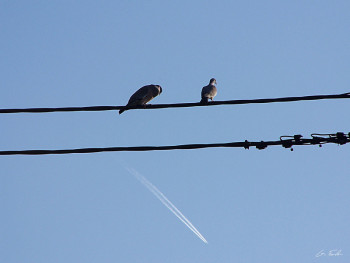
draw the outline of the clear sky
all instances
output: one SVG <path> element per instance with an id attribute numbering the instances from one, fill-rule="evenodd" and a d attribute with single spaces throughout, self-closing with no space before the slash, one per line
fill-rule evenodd
<path id="1" fill-rule="evenodd" d="M 350 146 L 296 146 L 293 152 L 281 147 L 270 147 L 262 151 L 236 148 L 134 153 L 110 153 L 39 156 L 0 156 L 0 201 L 1 215 L 0 262 L 12 263 L 81 262 L 298 262 L 350 262 L 350 256 L 350 161 Z M 214 76 L 217 80 L 217 100 L 246 99 L 344 93 L 350 91 L 350 1 L 342 1 L 112 1 L 2 1 L 0 5 L 0 108 L 53 107 L 107 105 L 124 105 L 134 91 L 146 84 L 160 84 L 164 92 L 151 103 L 199 102 L 201 88 Z M 301 134 L 308 138 L 311 133 L 349 132 L 349 100 L 327 100 L 323 101 L 129 111 L 119 116 L 116 111 L 31 114 L 0 114 L 0 150 L 49 149 L 225 142 L 251 140 L 278 140 L 281 135 Z M 209 243 L 204 243 L 177 218 L 143 185 L 125 169 L 125 163 L 155 185 L 192 223 Z M 322 250 L 326 253 L 334 249 L 341 249 L 343 256 L 314 256 Z"/>

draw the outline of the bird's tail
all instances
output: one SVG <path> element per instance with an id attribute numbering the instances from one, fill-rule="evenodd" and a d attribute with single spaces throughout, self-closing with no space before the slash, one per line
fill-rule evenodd
<path id="1" fill-rule="evenodd" d="M 121 109 L 120 111 L 119 109 L 119 114 L 121 114 L 127 109 Z"/>
<path id="2" fill-rule="evenodd" d="M 204 104 L 208 103 L 208 98 L 206 97 L 202 97 L 201 101 L 199 102 L 203 104 Z"/>

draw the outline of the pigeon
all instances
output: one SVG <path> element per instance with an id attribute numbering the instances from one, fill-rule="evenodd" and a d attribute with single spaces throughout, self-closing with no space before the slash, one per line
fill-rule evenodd
<path id="1" fill-rule="evenodd" d="M 216 79 L 212 78 L 213 79 L 210 79 L 209 85 L 206 86 L 202 88 L 201 97 L 201 103 L 208 103 L 208 101 L 210 98 L 213 102 L 213 98 L 216 96 L 217 92 L 217 89 L 215 85 L 216 83 L 217 85 Z"/>
<path id="2" fill-rule="evenodd" d="M 162 93 L 162 88 L 160 87 L 162 86 L 150 84 L 152 85 L 147 85 L 142 87 L 133 94 L 130 98 L 127 104 L 124 108 L 119 111 L 119 114 L 123 113 L 128 107 L 133 106 L 144 105 L 151 100 Z"/>

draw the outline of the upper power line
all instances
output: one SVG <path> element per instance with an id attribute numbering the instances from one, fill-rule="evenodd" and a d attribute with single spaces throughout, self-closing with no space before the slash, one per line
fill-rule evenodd
<path id="1" fill-rule="evenodd" d="M 103 111 L 114 110 L 137 109 L 149 109 L 172 108 L 178 108 L 193 107 L 204 106 L 225 105 L 248 104 L 262 103 L 285 102 L 302 101 L 306 101 L 328 99 L 339 99 L 350 98 L 350 93 L 342 93 L 344 94 L 326 95 L 318 95 L 295 97 L 269 98 L 265 99 L 236 100 L 218 101 L 214 101 L 207 103 L 202 103 L 198 102 L 192 103 L 186 103 L 164 104 L 152 104 L 148 105 L 127 107 L 123 106 L 97 106 L 75 107 L 44 108 L 39 108 L 5 109 L 0 109 L 0 113 L 36 113 L 59 112 L 89 111 Z"/>
<path id="2" fill-rule="evenodd" d="M 281 136 L 279 141 L 263 141 L 251 142 L 246 140 L 241 142 L 218 143 L 206 144 L 189 144 L 183 145 L 161 146 L 143 146 L 121 147 L 86 148 L 53 150 L 18 150 L 0 151 L 0 155 L 45 155 L 62 154 L 85 153 L 112 152 L 139 151 L 153 151 L 176 150 L 200 149 L 203 148 L 232 147 L 238 147 L 248 149 L 251 147 L 255 147 L 260 150 L 267 148 L 268 146 L 281 145 L 286 148 L 293 150 L 292 146 L 297 145 L 317 145 L 321 146 L 322 144 L 331 143 L 342 145 L 350 142 L 350 131 L 347 135 L 342 132 L 338 132 L 334 134 L 312 134 L 311 138 L 305 139 L 301 135 L 285 136 Z"/>

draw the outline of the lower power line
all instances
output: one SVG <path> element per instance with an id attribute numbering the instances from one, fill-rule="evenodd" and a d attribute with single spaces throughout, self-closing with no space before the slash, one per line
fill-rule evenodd
<path id="1" fill-rule="evenodd" d="M 191 144 L 167 146 L 143 146 L 121 147 L 88 148 L 52 150 L 20 150 L 0 151 L 0 155 L 45 155 L 62 154 L 85 153 L 112 152 L 130 152 L 153 151 L 176 150 L 182 150 L 225 147 L 239 147 L 247 149 L 251 147 L 255 147 L 260 150 L 262 150 L 270 146 L 280 145 L 286 148 L 293 150 L 292 146 L 297 145 L 317 145 L 321 146 L 327 143 L 332 143 L 342 145 L 350 142 L 350 132 L 346 134 L 342 132 L 338 132 L 334 134 L 312 134 L 311 138 L 305 139 L 301 135 L 285 136 L 281 136 L 279 141 L 267 141 L 251 142 L 247 140 L 240 142 L 219 143 L 205 144 Z"/>

